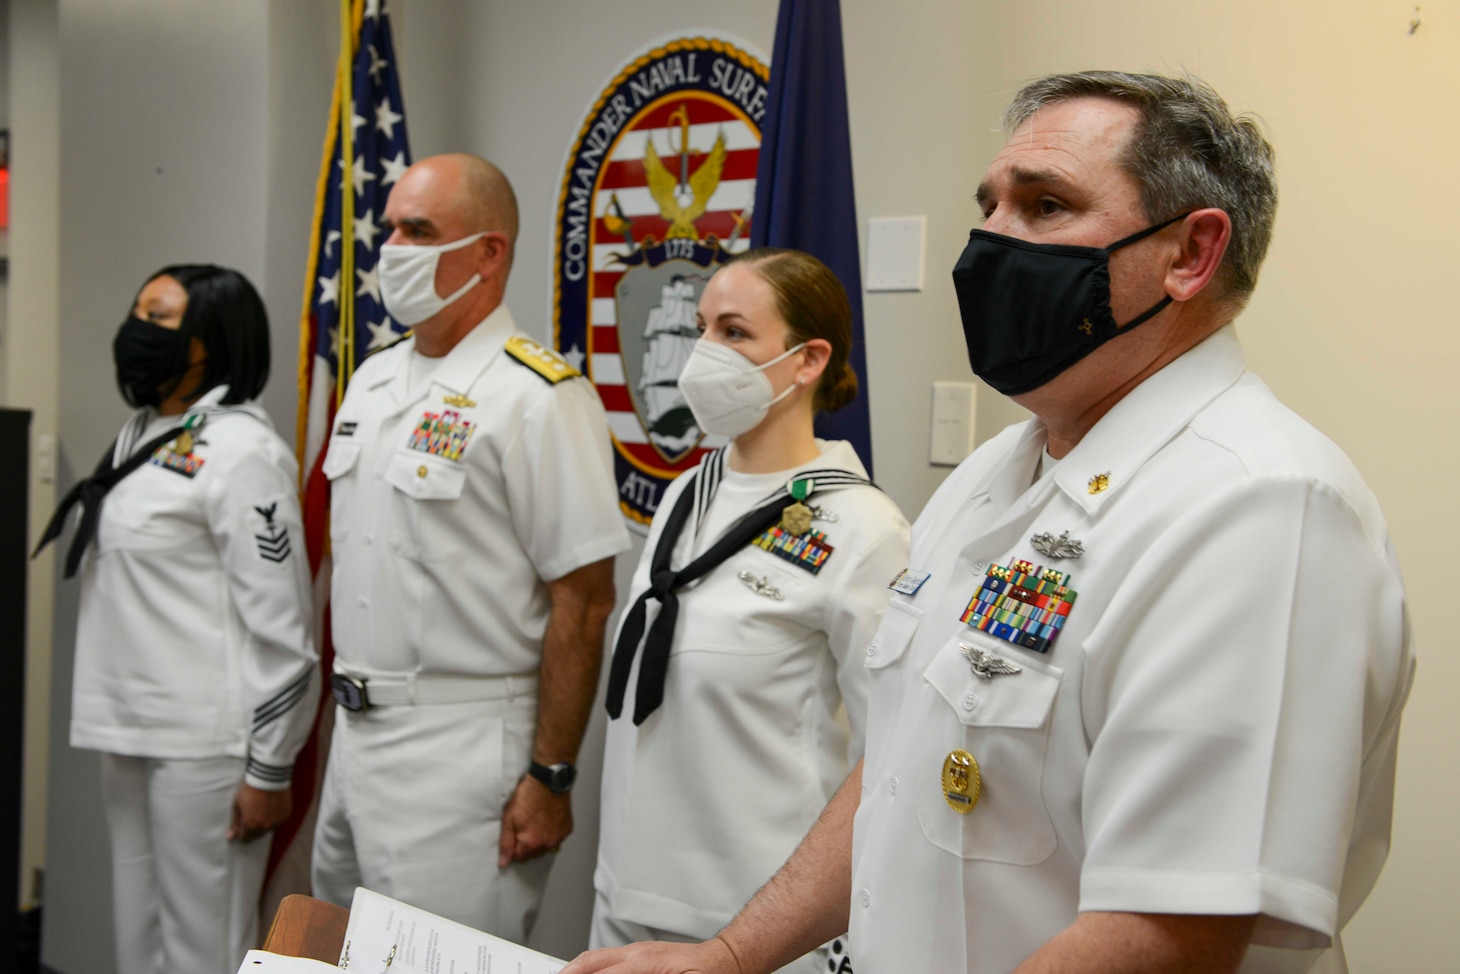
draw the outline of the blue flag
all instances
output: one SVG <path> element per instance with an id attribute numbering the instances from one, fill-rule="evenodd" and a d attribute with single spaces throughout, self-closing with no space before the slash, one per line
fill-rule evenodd
<path id="1" fill-rule="evenodd" d="M 860 269 L 839 0 L 780 0 L 757 174 L 751 233 L 752 246 L 773 246 L 799 249 L 818 257 L 838 275 L 849 296 L 853 317 L 850 361 L 861 388 L 857 399 L 843 409 L 817 417 L 818 435 L 850 441 L 870 473 L 872 460 Z"/>

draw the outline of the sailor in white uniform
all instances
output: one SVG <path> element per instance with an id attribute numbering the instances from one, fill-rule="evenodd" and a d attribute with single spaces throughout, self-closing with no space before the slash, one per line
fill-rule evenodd
<path id="1" fill-rule="evenodd" d="M 906 561 L 907 523 L 894 503 L 871 483 L 850 444 L 813 438 L 814 409 L 839 408 L 856 393 L 848 363 L 850 307 L 832 271 L 802 252 L 752 251 L 719 270 L 704 289 L 697 319 L 702 330 L 679 383 L 701 430 L 735 437 L 670 486 L 658 508 L 621 622 L 609 687 L 609 712 L 592 942 L 599 947 L 647 939 L 702 939 L 717 931 L 788 856 L 864 749 L 867 673 L 860 653 L 885 611 L 889 582 Z M 791 969 L 824 971 L 826 954 L 814 951 Z"/>
<path id="2" fill-rule="evenodd" d="M 54 538 L 73 500 L 83 503 L 82 521 L 68 556 L 67 574 L 80 567 L 81 585 L 70 744 L 102 752 L 103 790 L 112 846 L 117 969 L 123 973 L 182 970 L 231 974 L 257 939 L 258 900 L 270 843 L 266 835 L 289 814 L 291 769 L 315 716 L 319 686 L 294 458 L 252 399 L 262 388 L 268 369 L 268 332 L 263 307 L 252 287 L 236 272 L 209 266 L 167 267 L 144 286 L 116 341 L 118 374 L 125 396 L 139 407 L 93 476 L 71 491 L 45 537 Z"/>
<path id="3" fill-rule="evenodd" d="M 1329 974 L 1346 970 L 1340 932 L 1374 886 L 1388 849 L 1399 722 L 1415 670 L 1403 587 L 1378 502 L 1337 447 L 1282 405 L 1246 366 L 1231 323 L 1253 289 L 1276 211 L 1270 147 L 1250 119 L 1235 118 L 1212 89 L 1189 79 L 1096 72 L 1036 80 L 1019 93 L 1008 115 L 1012 136 L 977 190 L 986 226 L 974 231 L 953 273 L 972 370 L 1036 415 L 980 447 L 943 485 L 914 525 L 910 565 L 865 656 L 873 674 L 866 755 L 787 865 L 712 942 L 595 953 L 564 970 L 766 972 L 850 921 L 853 960 L 861 972 Z"/>
<path id="4" fill-rule="evenodd" d="M 614 488 L 606 415 L 592 387 L 565 360 L 520 333 L 503 300 L 517 224 L 515 200 L 504 176 L 486 161 L 468 156 L 437 156 L 414 164 L 394 187 L 385 213 L 393 231 L 379 262 L 385 306 L 413 335 L 362 363 L 337 414 L 323 469 L 331 481 L 336 720 L 314 846 L 314 894 L 347 907 L 357 884 L 520 943 L 532 927 L 554 850 L 570 834 L 573 767 L 598 680 L 605 622 L 613 603 L 612 558 L 630 545 Z"/>

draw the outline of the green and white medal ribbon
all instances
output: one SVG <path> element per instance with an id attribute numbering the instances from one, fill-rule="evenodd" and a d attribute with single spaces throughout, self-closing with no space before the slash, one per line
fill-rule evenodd
<path id="1" fill-rule="evenodd" d="M 804 502 L 815 489 L 815 481 L 811 479 L 796 479 L 787 484 L 787 490 L 793 502 L 783 510 L 779 525 L 782 530 L 797 536 L 807 533 L 811 528 L 813 512 Z"/>

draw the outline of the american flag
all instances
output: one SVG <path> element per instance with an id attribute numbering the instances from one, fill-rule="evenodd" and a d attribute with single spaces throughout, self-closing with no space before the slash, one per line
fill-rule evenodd
<path id="1" fill-rule="evenodd" d="M 333 658 L 328 615 L 329 569 L 326 549 L 330 486 L 321 469 L 338 398 L 354 367 L 368 353 L 391 342 L 404 331 L 387 316 L 381 298 L 377 265 L 381 246 L 388 235 L 380 224 L 391 188 L 411 163 L 401 92 L 386 0 L 356 0 L 353 9 L 351 92 L 352 159 L 347 167 L 342 157 L 341 93 L 337 82 L 319 179 L 301 326 L 297 450 L 302 483 L 305 536 L 315 588 L 322 676 L 327 682 Z M 323 752 L 316 734 L 298 756 L 293 781 L 295 816 L 276 832 L 270 858 L 271 875 L 283 858 L 302 858 L 307 880 L 308 838 L 293 842 L 314 796 Z M 354 338 L 351 348 L 338 347 L 343 302 L 353 302 Z M 350 227 L 343 226 L 342 186 L 353 190 L 353 214 Z M 350 281 L 342 280 L 343 247 L 352 245 L 354 266 Z M 330 698 L 326 692 L 321 701 L 322 712 Z M 289 855 L 295 844 L 304 851 Z"/>

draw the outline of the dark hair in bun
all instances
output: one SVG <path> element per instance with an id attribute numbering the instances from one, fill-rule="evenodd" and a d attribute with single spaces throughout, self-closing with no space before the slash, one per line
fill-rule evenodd
<path id="1" fill-rule="evenodd" d="M 852 316 L 850 303 L 844 287 L 833 271 L 817 258 L 799 250 L 765 247 L 752 249 L 736 256 L 730 263 L 745 263 L 770 284 L 776 295 L 778 312 L 788 325 L 787 349 L 815 338 L 825 340 L 831 345 L 831 354 L 816 389 L 813 404 L 817 410 L 834 411 L 852 402 L 858 393 L 858 380 L 848 361 L 852 340 Z"/>

